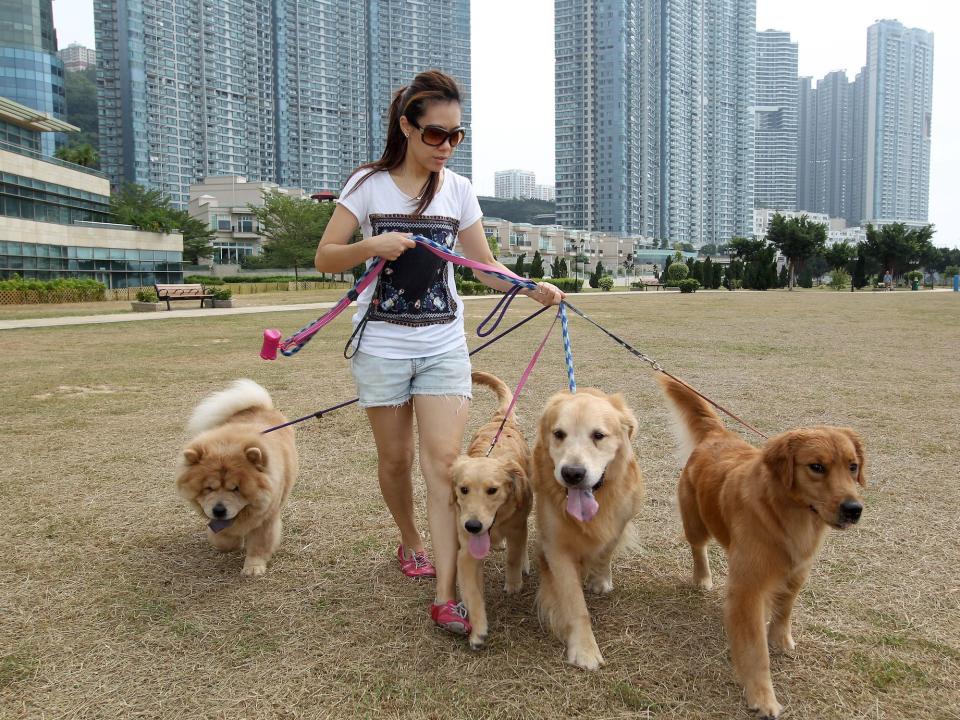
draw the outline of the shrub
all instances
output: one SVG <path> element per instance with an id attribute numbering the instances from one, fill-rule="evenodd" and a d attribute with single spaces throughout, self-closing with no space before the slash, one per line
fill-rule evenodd
<path id="1" fill-rule="evenodd" d="M 913 270 L 906 273 L 905 276 L 909 282 L 920 281 L 923 279 L 923 273 L 918 270 Z"/>
<path id="2" fill-rule="evenodd" d="M 183 282 L 187 284 L 194 284 L 198 283 L 207 286 L 223 285 L 225 283 L 224 279 L 217 277 L 197 275 L 184 276 Z"/>
<path id="3" fill-rule="evenodd" d="M 693 278 L 687 278 L 679 281 L 677 285 L 682 293 L 693 293 L 702 286 L 699 281 Z"/>
<path id="4" fill-rule="evenodd" d="M 24 280 L 17 274 L 7 280 L 0 280 L 0 291 L 9 291 L 20 294 L 22 298 L 16 302 L 37 303 L 51 303 L 97 301 L 104 300 L 106 289 L 104 284 L 92 279 L 67 278 L 47 281 L 37 280 Z"/>
<path id="5" fill-rule="evenodd" d="M 600 288 L 604 291 L 609 291 L 613 288 L 614 284 L 614 279 L 610 276 L 604 276 L 599 279 L 598 283 Z"/>
<path id="6" fill-rule="evenodd" d="M 832 271 L 829 286 L 836 290 L 842 289 L 849 285 L 851 278 L 850 274 L 842 268 L 837 268 Z"/>
<path id="7" fill-rule="evenodd" d="M 680 282 L 688 277 L 690 271 L 688 266 L 682 262 L 674 262 L 667 268 L 667 286 L 678 287 Z"/>
<path id="8" fill-rule="evenodd" d="M 154 303 L 158 302 L 158 297 L 155 289 L 147 288 L 142 288 L 136 292 L 136 297 L 137 301 L 147 303 Z"/>
<path id="9" fill-rule="evenodd" d="M 458 289 L 460 294 L 464 296 L 477 295 L 485 295 L 496 294 L 498 291 L 485 285 L 478 281 L 472 281 L 464 280 L 460 282 Z"/>
<path id="10" fill-rule="evenodd" d="M 214 288 L 211 292 L 214 300 L 224 301 L 230 299 L 232 295 L 232 289 L 224 287 L 223 288 L 217 287 L 219 288 Z"/>
<path id="11" fill-rule="evenodd" d="M 552 278 L 548 281 L 563 292 L 581 292 L 584 280 L 577 278 Z"/>

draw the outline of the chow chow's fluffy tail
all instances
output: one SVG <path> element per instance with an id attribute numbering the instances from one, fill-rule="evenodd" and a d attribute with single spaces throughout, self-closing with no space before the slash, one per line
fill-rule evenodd
<path id="1" fill-rule="evenodd" d="M 208 396 L 196 407 L 187 425 L 187 433 L 191 438 L 207 430 L 218 426 L 237 413 L 252 408 L 273 409 L 273 402 L 268 392 L 260 385 L 250 379 L 238 379 L 227 389 Z"/>
<path id="2" fill-rule="evenodd" d="M 513 399 L 513 394 L 506 384 L 499 378 L 489 373 L 478 371 L 474 371 L 471 376 L 474 383 L 485 385 L 495 391 L 499 400 L 499 406 L 494 416 L 504 417 Z"/>
<path id="3" fill-rule="evenodd" d="M 709 404 L 683 384 L 659 372 L 657 379 L 669 402 L 675 419 L 673 430 L 680 444 L 678 455 L 681 463 L 685 464 L 691 452 L 711 432 L 725 432 L 725 427 L 719 417 Z"/>

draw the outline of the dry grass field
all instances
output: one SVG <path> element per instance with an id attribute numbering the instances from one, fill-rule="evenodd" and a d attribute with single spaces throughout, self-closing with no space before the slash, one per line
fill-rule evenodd
<path id="1" fill-rule="evenodd" d="M 664 404 L 646 367 L 577 317 L 570 319 L 579 384 L 623 393 L 641 421 L 635 445 L 648 485 L 648 503 L 637 524 L 642 548 L 615 562 L 615 592 L 588 601 L 607 666 L 591 674 L 564 665 L 561 644 L 540 628 L 533 609 L 536 569 L 519 597 L 502 594 L 502 552 L 495 551 L 486 565 L 490 644 L 479 653 L 431 626 L 426 610 L 434 588 L 402 577 L 394 560 L 396 534 L 375 483 L 375 453 L 364 418 L 354 406 L 298 426 L 301 474 L 286 511 L 285 539 L 265 578 L 242 579 L 240 554 L 218 555 L 203 539 L 203 523 L 176 498 L 171 481 L 186 418 L 199 398 L 238 377 L 251 377 L 270 389 L 279 408 L 293 418 L 353 397 L 353 382 L 341 353 L 349 323 L 344 315 L 296 357 L 268 364 L 257 357 L 262 326 L 279 324 L 287 334 L 312 318 L 296 312 L 0 332 L 3 456 L 0 486 L 0 718 L 16 718 L 748 718 L 729 660 L 721 622 L 725 567 L 720 552 L 712 553 L 719 588 L 706 595 L 690 587 L 690 561 L 673 498 L 678 470 Z M 773 656 L 773 680 L 787 718 L 960 718 L 960 485 L 956 462 L 960 451 L 960 297 L 946 293 L 737 293 L 577 296 L 573 301 L 586 312 L 767 433 L 812 423 L 852 424 L 867 443 L 869 484 L 862 523 L 843 533 L 832 532 L 797 605 L 794 656 Z M 544 315 L 473 359 L 513 385 L 548 322 Z M 519 404 L 520 422 L 531 438 L 539 406 L 566 383 L 558 336 L 552 340 Z M 471 427 L 475 429 L 494 407 L 489 392 L 478 388 Z M 467 302 L 469 344 L 479 344 L 471 331 L 493 301 Z M 518 319 L 534 305 L 523 299 L 509 317 Z M 423 511 L 422 481 L 418 481 L 418 510 Z"/>

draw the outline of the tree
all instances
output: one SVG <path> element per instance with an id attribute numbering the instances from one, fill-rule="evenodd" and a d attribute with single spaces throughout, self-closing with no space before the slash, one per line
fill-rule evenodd
<path id="1" fill-rule="evenodd" d="M 826 225 L 810 221 L 806 214 L 788 219 L 780 213 L 776 213 L 771 220 L 766 238 L 787 259 L 790 269 L 790 280 L 789 289 L 793 290 L 795 273 L 808 258 L 824 251 L 826 240 Z"/>
<path id="2" fill-rule="evenodd" d="M 63 80 L 66 108 L 66 121 L 80 128 L 80 132 L 71 135 L 67 145 L 74 146 L 89 144 L 96 150 L 99 146 L 99 139 L 96 68 L 92 67 L 82 70 L 65 72 Z"/>
<path id="3" fill-rule="evenodd" d="M 86 143 L 82 144 L 70 144 L 57 148 L 54 155 L 61 160 L 85 167 L 94 168 L 99 168 L 99 155 L 92 145 Z"/>
<path id="4" fill-rule="evenodd" d="M 775 248 L 763 239 L 735 238 L 730 241 L 729 246 L 738 263 L 738 267 L 734 268 L 734 260 L 727 269 L 739 275 L 728 276 L 731 280 L 738 281 L 738 285 L 748 289 L 765 290 L 776 286 L 777 282 L 776 264 L 774 260 Z"/>
<path id="5" fill-rule="evenodd" d="M 499 243 L 497 239 L 493 236 L 487 236 L 486 239 L 492 255 L 496 259 L 499 255 Z"/>
<path id="6" fill-rule="evenodd" d="M 560 256 L 556 256 L 550 266 L 551 278 L 561 278 L 566 277 L 567 269 L 565 259 Z"/>
<path id="7" fill-rule="evenodd" d="M 841 243 L 836 243 L 829 247 L 823 254 L 832 269 L 844 268 L 853 260 L 856 254 L 856 249 L 845 241 Z"/>
<path id="8" fill-rule="evenodd" d="M 514 269 L 515 274 L 521 277 L 526 277 L 525 272 L 525 267 L 524 263 L 526 254 L 522 253 L 517 259 L 515 264 Z"/>
<path id="9" fill-rule="evenodd" d="M 540 255 L 539 250 L 536 250 L 533 257 L 528 274 L 529 278 L 543 279 L 545 272 L 542 256 Z"/>
<path id="10" fill-rule="evenodd" d="M 671 287 L 677 287 L 679 282 L 687 278 L 689 274 L 690 270 L 689 266 L 683 261 L 681 252 L 678 249 L 670 262 L 665 272 L 666 278 L 665 285 Z"/>
<path id="11" fill-rule="evenodd" d="M 871 223 L 866 228 L 867 239 L 864 243 L 864 250 L 867 256 L 871 257 L 880 263 L 884 269 L 889 269 L 896 276 L 921 264 L 925 257 L 930 258 L 931 239 L 934 233 L 933 225 L 929 225 L 908 230 L 904 223 L 892 223 L 876 229 Z"/>
<path id="12" fill-rule="evenodd" d="M 717 245 L 710 243 L 702 246 L 699 253 L 709 258 L 711 256 L 717 254 Z"/>
<path id="13" fill-rule="evenodd" d="M 159 190 L 148 190 L 137 184 L 126 184 L 110 197 L 111 212 L 117 223 L 136 226 L 145 231 L 169 233 L 176 228 L 175 210 L 172 206 L 169 197 Z"/>
<path id="14" fill-rule="evenodd" d="M 293 267 L 296 280 L 299 279 L 299 267 L 312 267 L 319 241 L 334 210 L 334 203 L 319 203 L 309 198 L 294 198 L 276 191 L 264 191 L 262 206 L 248 204 L 249 211 L 254 214 L 265 241 L 263 247 L 264 262 L 275 267 Z"/>
<path id="15" fill-rule="evenodd" d="M 821 278 L 830 268 L 829 264 L 822 254 L 816 254 L 809 258 L 804 267 L 808 267 L 812 278 L 816 279 L 818 287 L 821 283 Z"/>
<path id="16" fill-rule="evenodd" d="M 594 271 L 589 278 L 589 285 L 593 288 L 598 288 L 600 279 L 605 274 L 605 270 L 602 264 L 602 261 L 598 261 Z"/>
<path id="17" fill-rule="evenodd" d="M 192 217 L 185 211 L 175 211 L 176 227 L 183 236 L 183 261 L 198 265 L 202 258 L 210 258 L 214 252 L 214 248 L 211 243 L 215 235 L 215 231 L 210 228 L 207 224 L 196 218 Z"/>

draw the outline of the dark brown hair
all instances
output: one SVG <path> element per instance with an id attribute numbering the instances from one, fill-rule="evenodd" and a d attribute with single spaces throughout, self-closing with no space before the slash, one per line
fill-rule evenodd
<path id="1" fill-rule="evenodd" d="M 395 92 L 389 109 L 386 144 L 380 160 L 359 166 L 350 177 L 364 170 L 369 170 L 354 186 L 349 192 L 354 191 L 377 171 L 389 171 L 400 166 L 405 159 L 408 139 L 402 132 L 400 118 L 404 115 L 412 124 L 417 124 L 431 102 L 454 102 L 461 103 L 461 95 L 459 87 L 453 78 L 439 70 L 429 70 L 417 75 L 409 85 L 400 89 Z M 439 181 L 439 173 L 431 172 L 414 214 L 419 216 L 429 206 L 438 191 Z"/>

